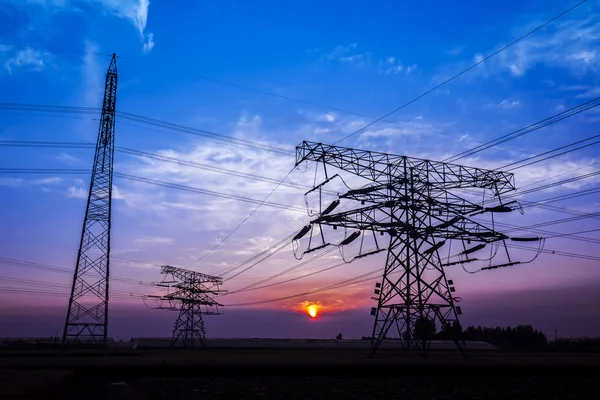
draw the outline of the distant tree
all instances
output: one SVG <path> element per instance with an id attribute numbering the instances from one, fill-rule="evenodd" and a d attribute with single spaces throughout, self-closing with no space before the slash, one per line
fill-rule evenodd
<path id="1" fill-rule="evenodd" d="M 436 333 L 436 329 L 435 322 L 430 319 L 425 317 L 419 319 L 415 322 L 414 331 L 415 338 L 418 340 L 432 340 Z"/>
<path id="2" fill-rule="evenodd" d="M 340 333 L 336 336 L 336 340 L 342 340 L 342 333 Z"/>
<path id="3" fill-rule="evenodd" d="M 436 339 L 443 340 L 460 340 L 462 335 L 463 331 L 462 327 L 458 321 L 453 321 L 452 324 L 448 325 L 442 327 L 441 331 L 436 334 Z"/>
<path id="4" fill-rule="evenodd" d="M 521 325 L 514 327 L 492 327 L 470 326 L 462 332 L 461 338 L 465 340 L 484 341 L 505 350 L 520 351 L 540 351 L 546 349 L 547 345 L 547 337 L 541 332 L 536 330 L 530 325 Z"/>

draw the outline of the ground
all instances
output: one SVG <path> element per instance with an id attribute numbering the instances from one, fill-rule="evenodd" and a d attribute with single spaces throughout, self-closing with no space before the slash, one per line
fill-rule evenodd
<path id="1" fill-rule="evenodd" d="M 310 350 L 237 350 L 173 351 L 159 350 L 113 355 L 107 357 L 38 355 L 24 352 L 0 355 L 0 399 L 37 398 L 84 399 L 226 399 L 230 398 L 291 399 L 364 399 L 371 398 L 400 399 L 476 399 L 570 399 L 587 398 L 586 393 L 599 393 L 600 381 L 596 379 L 600 355 L 572 354 L 528 354 L 478 353 L 465 360 L 452 353 L 438 353 L 425 360 L 419 357 L 408 357 L 402 353 L 388 351 L 371 360 L 362 352 Z"/>

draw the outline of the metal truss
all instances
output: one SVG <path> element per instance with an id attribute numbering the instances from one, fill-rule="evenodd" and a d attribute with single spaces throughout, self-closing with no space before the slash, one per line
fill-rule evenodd
<path id="1" fill-rule="evenodd" d="M 103 104 L 88 196 L 77 259 L 62 340 L 62 350 L 68 342 L 73 341 L 102 344 L 106 351 L 107 339 L 109 288 L 109 266 L 112 190 L 117 83 L 118 78 L 115 53 L 113 55 L 106 76 Z"/>
<path id="2" fill-rule="evenodd" d="M 477 242 L 476 246 L 461 252 L 463 256 L 476 252 L 489 244 L 510 239 L 504 234 L 473 220 L 474 216 L 486 213 L 500 213 L 509 212 L 519 208 L 516 202 L 502 203 L 501 195 L 516 189 L 513 174 L 464 166 L 304 141 L 296 147 L 296 167 L 305 162 L 314 162 L 323 169 L 326 180 L 307 193 L 318 191 L 320 200 L 323 187 L 337 175 L 331 176 L 327 170 L 328 166 L 337 168 L 372 182 L 360 188 L 352 189 L 337 194 L 337 198 L 327 207 L 319 203 L 319 212 L 308 214 L 314 218 L 294 239 L 295 243 L 310 231 L 311 236 L 306 253 L 331 245 L 324 237 L 323 226 L 340 227 L 349 233 L 338 245 L 340 249 L 368 232 L 374 236 L 389 236 L 387 247 L 359 254 L 355 259 L 387 250 L 387 257 L 381 283 L 377 283 L 375 290 L 377 305 L 370 312 L 375 318 L 372 335 L 371 352 L 373 356 L 387 336 L 396 333 L 407 349 L 416 349 L 424 356 L 428 354 L 434 330 L 439 327 L 451 331 L 462 311 L 455 303 L 461 299 L 454 297 L 455 288 L 452 281 L 447 279 L 439 251 L 448 241 L 460 240 L 464 243 Z M 470 201 L 461 194 L 466 189 L 479 189 L 491 191 L 497 204 L 489 207 Z M 319 233 L 322 243 L 311 248 L 315 228 Z M 454 336 L 454 341 L 459 350 L 465 354 L 465 343 Z M 347 206 L 344 211 L 334 212 L 342 203 Z M 465 258 L 455 263 L 469 262 L 475 259 Z M 502 266 L 517 264 L 512 261 Z"/>
<path id="3" fill-rule="evenodd" d="M 223 313 L 218 307 L 224 307 L 209 296 L 227 293 L 217 287 L 223 283 L 222 278 L 171 266 L 163 265 L 160 273 L 165 275 L 165 280 L 154 285 L 176 290 L 163 296 L 149 295 L 143 297 L 147 299 L 154 299 L 158 305 L 154 308 L 180 312 L 174 325 L 171 345 L 173 346 L 181 339 L 183 348 L 192 347 L 199 345 L 204 346 L 206 331 L 202 315 L 218 315 Z"/>

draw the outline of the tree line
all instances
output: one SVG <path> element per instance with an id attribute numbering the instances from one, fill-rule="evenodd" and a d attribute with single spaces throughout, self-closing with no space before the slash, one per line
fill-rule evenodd
<path id="1" fill-rule="evenodd" d="M 567 352 L 600 352 L 600 338 L 560 338 L 550 341 L 543 332 L 537 330 L 531 325 L 523 325 L 500 327 L 469 326 L 464 329 L 459 324 L 455 323 L 438 331 L 432 321 L 425 319 L 415 323 L 414 331 L 416 339 L 431 340 L 458 340 L 486 342 L 504 351 L 532 351 Z M 371 337 L 363 337 L 362 340 L 371 340 Z M 385 338 L 392 340 L 398 340 L 398 338 Z"/>

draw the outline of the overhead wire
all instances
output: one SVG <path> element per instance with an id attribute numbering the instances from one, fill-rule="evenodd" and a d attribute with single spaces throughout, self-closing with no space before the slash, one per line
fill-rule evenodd
<path id="1" fill-rule="evenodd" d="M 117 111 L 115 115 L 131 121 L 182 133 L 208 138 L 217 141 L 248 148 L 257 151 L 264 151 L 286 156 L 293 155 L 293 151 L 255 141 L 248 140 L 200 129 L 161 120 L 123 111 Z M 101 111 L 98 107 L 91 107 L 67 106 L 33 104 L 0 102 L 0 110 L 19 111 L 54 112 L 77 114 L 96 114 Z"/>
<path id="2" fill-rule="evenodd" d="M 441 161 L 444 162 L 453 163 L 460 160 L 501 144 L 515 139 L 525 135 L 569 118 L 596 107 L 600 106 L 600 97 L 595 98 L 585 102 L 566 110 L 506 134 L 500 136 L 496 138 L 447 158 Z"/>
<path id="3" fill-rule="evenodd" d="M 229 233 L 220 241 L 207 252 L 193 262 L 186 266 L 190 266 L 199 262 L 212 253 L 221 245 L 234 234 L 257 212 L 259 208 L 267 202 L 267 201 L 281 185 L 291 174 L 295 168 L 292 168 L 277 184 L 270 192 L 243 220 Z"/>
<path id="4" fill-rule="evenodd" d="M 470 71 L 486 61 L 528 37 L 529 36 L 542 29 L 556 20 L 570 12 L 587 1 L 588 0 L 583 0 L 564 11 L 513 41 L 490 54 L 482 58 L 474 64 L 462 71 L 456 74 L 418 96 L 400 106 L 384 115 L 363 126 L 359 129 L 345 136 L 334 143 L 335 145 L 359 133 L 410 105 L 443 86 Z"/>

